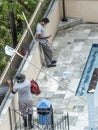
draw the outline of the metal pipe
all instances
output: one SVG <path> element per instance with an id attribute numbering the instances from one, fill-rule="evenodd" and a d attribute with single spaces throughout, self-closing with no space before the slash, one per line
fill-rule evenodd
<path id="1" fill-rule="evenodd" d="M 9 108 L 9 114 L 10 126 L 11 130 L 12 130 L 13 126 L 12 127 L 12 122 L 11 111 L 10 106 Z"/>
<path id="2" fill-rule="evenodd" d="M 45 17 L 47 17 L 50 11 L 51 11 L 51 7 L 52 8 L 55 1 L 56 0 L 51 0 L 51 1 L 47 10 L 44 16 Z"/>
<path id="3" fill-rule="evenodd" d="M 65 0 L 62 0 L 62 4 L 63 12 L 63 16 L 62 21 L 67 21 L 67 19 L 65 15 Z"/>

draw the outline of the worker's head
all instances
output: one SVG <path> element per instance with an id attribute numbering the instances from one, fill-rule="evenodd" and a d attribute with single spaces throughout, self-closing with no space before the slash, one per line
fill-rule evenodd
<path id="1" fill-rule="evenodd" d="M 15 78 L 17 82 L 17 83 L 21 83 L 24 82 L 24 81 L 26 77 L 24 74 L 18 73 L 20 74 L 17 74 Z"/>
<path id="2" fill-rule="evenodd" d="M 49 24 L 49 19 L 47 18 L 43 18 L 41 22 L 41 23 L 44 27 L 48 22 Z"/>

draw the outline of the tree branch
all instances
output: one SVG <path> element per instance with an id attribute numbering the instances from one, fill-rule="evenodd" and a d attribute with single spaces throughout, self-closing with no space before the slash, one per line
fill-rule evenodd
<path id="1" fill-rule="evenodd" d="M 29 13 L 31 13 L 30 7 L 29 9 L 21 0 L 17 0 L 17 2 Z"/>

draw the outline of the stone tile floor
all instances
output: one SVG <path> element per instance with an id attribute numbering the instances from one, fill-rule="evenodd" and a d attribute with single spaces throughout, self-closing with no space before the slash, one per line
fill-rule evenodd
<path id="1" fill-rule="evenodd" d="M 79 83 L 86 62 L 92 45 L 94 43 L 98 43 L 98 24 L 80 24 L 73 27 L 58 31 L 54 40 L 53 45 L 54 59 L 56 59 L 57 63 L 56 67 L 50 68 L 45 68 L 44 65 L 42 69 L 46 73 L 40 72 L 40 73 L 37 80 L 41 90 L 41 94 L 37 96 L 33 95 L 34 107 L 36 108 L 38 101 L 44 98 L 47 98 L 51 103 L 53 107 L 54 113 L 54 121 L 56 121 L 68 112 L 70 121 L 69 123 L 70 125 L 70 130 L 88 130 L 88 108 L 87 104 L 86 97 L 81 97 L 75 96 L 75 93 Z M 65 74 L 65 78 L 62 77 L 62 74 Z M 47 73 L 48 75 L 44 74 Z M 52 75 L 53 79 L 51 77 Z"/>

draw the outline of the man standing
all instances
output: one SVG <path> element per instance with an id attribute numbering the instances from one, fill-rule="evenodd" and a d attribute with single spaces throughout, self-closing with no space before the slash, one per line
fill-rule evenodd
<path id="1" fill-rule="evenodd" d="M 30 87 L 31 89 L 31 82 L 29 80 L 25 80 L 26 76 L 25 78 L 25 75 L 20 73 L 21 74 L 19 74 L 15 77 L 16 81 L 14 86 L 12 85 L 11 80 L 7 80 L 7 82 L 11 92 L 14 94 L 18 91 L 19 99 L 19 109 L 23 118 L 24 122 L 24 126 L 27 127 L 28 124 L 29 129 L 32 129 L 33 128 L 32 121 L 33 106 L 33 104 L 31 91 Z M 28 121 L 27 123 L 27 119 L 28 117 Z"/>
<path id="2" fill-rule="evenodd" d="M 48 42 L 48 38 L 52 37 L 50 36 L 52 35 L 46 36 L 45 35 L 45 30 L 44 26 L 48 24 L 49 23 L 49 19 L 48 18 L 44 18 L 44 20 L 43 18 L 41 22 L 37 24 L 36 31 L 36 38 L 38 39 L 39 43 L 42 47 L 44 54 L 45 59 L 47 67 L 55 67 L 56 66 L 55 62 L 56 64 L 56 60 L 52 60 L 52 51 L 50 47 Z"/>

